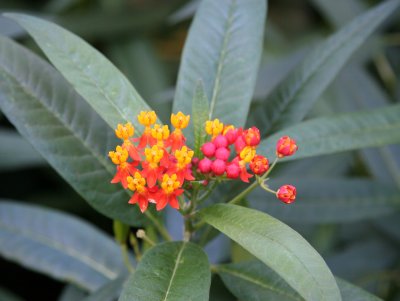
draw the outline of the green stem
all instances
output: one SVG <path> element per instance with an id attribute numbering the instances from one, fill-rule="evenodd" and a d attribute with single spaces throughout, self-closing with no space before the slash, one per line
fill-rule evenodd
<path id="1" fill-rule="evenodd" d="M 167 241 L 172 241 L 172 239 L 170 235 L 166 229 L 159 221 L 150 211 L 146 211 L 145 213 L 146 215 L 150 220 L 163 238 Z"/>
<path id="2" fill-rule="evenodd" d="M 138 242 L 135 236 L 136 235 L 131 234 L 130 237 L 130 242 L 132 246 L 135 256 L 136 260 L 139 261 L 141 260 L 141 253 Z"/>
<path id="3" fill-rule="evenodd" d="M 129 258 L 129 254 L 128 249 L 126 244 L 122 244 L 120 245 L 123 258 L 124 263 L 130 273 L 134 272 L 134 268 L 131 263 Z"/>
<path id="4" fill-rule="evenodd" d="M 218 183 L 218 181 L 214 181 L 210 187 L 205 193 L 201 196 L 200 197 L 197 201 L 198 205 L 199 204 L 209 197 L 212 192 L 213 192 L 216 187 L 216 186 Z"/>
<path id="5" fill-rule="evenodd" d="M 249 186 L 235 197 L 227 203 L 232 204 L 236 204 L 248 194 L 256 188 L 261 184 L 263 183 L 263 182 L 267 177 L 273 169 L 277 163 L 278 162 L 278 158 L 275 158 L 275 159 L 273 163 L 268 170 L 264 175 L 258 178 Z"/>

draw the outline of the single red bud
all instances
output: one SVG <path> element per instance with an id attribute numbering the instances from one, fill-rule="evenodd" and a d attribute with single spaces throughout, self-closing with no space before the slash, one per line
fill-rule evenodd
<path id="1" fill-rule="evenodd" d="M 242 151 L 245 146 L 246 148 L 246 144 L 242 136 L 238 136 L 235 142 L 235 149 L 237 154 L 238 154 Z"/>
<path id="2" fill-rule="evenodd" d="M 224 148 L 228 146 L 228 141 L 226 137 L 222 135 L 218 135 L 213 141 L 213 143 L 217 149 L 222 147 L 223 148 Z"/>
<path id="3" fill-rule="evenodd" d="M 198 162 L 199 164 L 200 159 L 196 157 L 194 157 L 191 162 L 193 162 L 191 163 L 195 166 L 197 166 Z"/>
<path id="4" fill-rule="evenodd" d="M 240 173 L 240 168 L 238 164 L 232 163 L 228 165 L 227 165 L 226 169 L 226 173 L 228 178 L 235 179 L 239 177 Z"/>
<path id="5" fill-rule="evenodd" d="M 226 166 L 225 162 L 224 161 L 220 159 L 217 159 L 212 162 L 211 169 L 215 175 L 219 176 L 224 174 Z"/>
<path id="6" fill-rule="evenodd" d="M 211 142 L 207 142 L 202 145 L 201 150 L 206 157 L 213 157 L 215 153 L 216 148 L 214 144 Z"/>
<path id="7" fill-rule="evenodd" d="M 277 190 L 276 195 L 278 199 L 287 204 L 289 204 L 295 201 L 296 195 L 296 187 L 295 187 L 291 185 L 283 185 Z"/>
<path id="8" fill-rule="evenodd" d="M 249 165 L 253 173 L 257 175 L 261 175 L 265 173 L 269 168 L 269 162 L 267 158 L 261 155 L 256 155 L 252 160 Z"/>
<path id="9" fill-rule="evenodd" d="M 229 159 L 230 154 L 230 150 L 224 147 L 221 147 L 216 150 L 215 155 L 216 158 L 221 160 L 226 161 Z"/>
<path id="10" fill-rule="evenodd" d="M 257 146 L 260 142 L 261 138 L 259 129 L 255 127 L 251 127 L 243 132 L 243 138 L 247 146 Z"/>
<path id="11" fill-rule="evenodd" d="M 225 136 L 227 139 L 229 145 L 233 144 L 233 142 L 234 144 L 239 135 L 239 129 L 231 129 L 226 132 Z"/>
<path id="12" fill-rule="evenodd" d="M 209 181 L 207 180 L 203 180 L 202 183 L 203 186 L 207 186 L 209 183 Z"/>
<path id="13" fill-rule="evenodd" d="M 202 173 L 206 173 L 210 172 L 211 168 L 212 162 L 211 160 L 207 158 L 203 158 L 203 159 L 199 161 L 198 166 L 199 171 Z"/>
<path id="14" fill-rule="evenodd" d="M 297 151 L 298 147 L 296 144 L 296 141 L 288 136 L 282 136 L 277 142 L 276 149 L 276 153 L 279 158 L 285 157 L 286 156 L 290 156 L 294 154 Z"/>

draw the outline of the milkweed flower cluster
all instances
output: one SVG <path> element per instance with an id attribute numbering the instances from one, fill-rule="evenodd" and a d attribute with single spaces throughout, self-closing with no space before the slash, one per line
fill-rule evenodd
<path id="1" fill-rule="evenodd" d="M 175 209 L 179 209 L 178 197 L 184 192 L 184 188 L 191 188 L 190 181 L 200 181 L 206 185 L 211 180 L 228 180 L 239 179 L 247 184 L 254 175 L 259 176 L 266 175 L 270 167 L 269 160 L 256 152 L 262 138 L 259 129 L 255 127 L 246 129 L 236 128 L 232 125 L 225 125 L 218 119 L 206 121 L 204 130 L 208 137 L 200 148 L 200 158 L 194 158 L 194 151 L 186 145 L 186 139 L 182 131 L 189 123 L 191 117 L 180 112 L 171 115 L 171 123 L 174 128 L 172 133 L 167 125 L 156 124 L 157 117 L 154 111 L 142 112 L 137 117 L 140 124 L 144 126 L 143 132 L 140 137 L 134 139 L 135 129 L 131 123 L 119 124 L 115 131 L 116 136 L 123 141 L 115 150 L 109 152 L 109 157 L 118 168 L 111 183 L 121 183 L 124 188 L 130 190 L 134 193 L 128 203 L 137 204 L 143 213 L 147 208 L 149 203 L 156 203 L 156 210 L 161 210 L 168 204 Z M 292 155 L 297 151 L 296 141 L 286 135 L 278 140 L 276 148 L 276 156 L 280 158 Z M 290 203 L 294 201 L 296 196 L 296 190 L 294 186 L 284 185 L 275 192 L 269 189 L 266 190 L 275 193 L 278 199 L 285 203 Z"/>
<path id="2" fill-rule="evenodd" d="M 185 181 L 189 181 L 194 180 L 191 170 L 191 163 L 194 152 L 185 145 L 186 139 L 181 131 L 188 125 L 190 117 L 180 113 L 171 115 L 171 123 L 175 129 L 171 134 L 168 125 L 161 125 L 156 123 L 157 117 L 154 111 L 146 112 L 142 111 L 138 116 L 139 123 L 144 126 L 143 134 L 138 138 L 133 138 L 135 130 L 131 123 L 119 124 L 115 132 L 116 136 L 122 140 L 122 144 L 117 146 L 115 151 L 110 151 L 109 156 L 113 163 L 117 165 L 117 172 L 111 183 L 121 183 L 124 188 L 130 190 L 134 193 L 129 201 L 130 204 L 138 204 L 141 211 L 144 212 L 147 208 L 149 203 L 156 203 L 156 210 L 161 210 L 168 204 L 174 208 L 179 209 L 179 203 L 177 198 L 183 193 L 182 187 Z"/>

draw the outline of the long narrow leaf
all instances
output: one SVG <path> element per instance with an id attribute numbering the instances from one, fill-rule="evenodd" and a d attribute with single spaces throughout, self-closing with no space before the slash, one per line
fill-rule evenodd
<path id="1" fill-rule="evenodd" d="M 200 212 L 200 216 L 203 220 L 222 232 L 238 243 L 244 248 L 263 262 L 273 270 L 304 298 L 307 300 L 341 300 L 339 291 L 334 278 L 326 264 L 320 255 L 295 231 L 278 220 L 262 212 L 234 205 L 222 204 L 217 204 L 204 209 Z"/>
<path id="2" fill-rule="evenodd" d="M 295 126 L 280 131 L 262 141 L 259 147 L 260 151 L 270 158 L 274 158 L 276 142 L 281 136 L 288 135 L 296 139 L 299 149 L 295 155 L 287 158 L 288 160 L 299 159 L 307 157 L 334 153 L 356 149 L 370 147 L 383 146 L 383 145 L 400 143 L 400 105 L 385 107 L 385 108 L 353 113 L 342 114 L 331 117 L 322 117 L 303 122 Z"/>
<path id="3" fill-rule="evenodd" d="M 109 125 L 114 129 L 118 123 L 130 121 L 136 126 L 138 132 L 141 132 L 141 127 L 136 118 L 141 110 L 149 110 L 148 106 L 142 99 L 123 74 L 99 52 L 79 37 L 64 29 L 50 22 L 26 15 L 20 14 L 6 14 L 4 15 L 16 21 L 20 25 L 27 30 L 50 60 L 83 97 Z"/>
<path id="4" fill-rule="evenodd" d="M 397 0 L 386 1 L 363 14 L 321 44 L 307 56 L 303 63 L 296 68 L 283 83 L 279 86 L 265 103 L 262 113 L 265 117 L 259 120 L 265 121 L 258 127 L 268 130 L 277 130 L 302 120 L 325 89 L 332 81 L 351 56 L 371 34 L 398 6 L 400 2 Z"/>
<path id="5" fill-rule="evenodd" d="M 232 0 L 203 0 L 196 14 L 185 45 L 180 68 L 174 104 L 174 111 L 180 110 L 187 114 L 192 112 L 192 105 L 191 101 L 198 80 L 202 80 L 207 97 L 210 101 L 210 113 L 209 118 L 221 118 L 224 122 L 234 124 L 238 126 L 243 126 L 246 120 L 255 83 L 261 55 L 263 34 L 266 10 L 266 0 L 248 0 L 244 1 Z"/>
<path id="6" fill-rule="evenodd" d="M 70 215 L 41 207 L 10 202 L 5 200 L 1 200 L 0 207 L 0 254 L 5 257 L 29 268 L 46 274 L 60 280 L 72 282 L 89 290 L 95 290 L 108 281 L 117 277 L 120 272 L 125 269 L 120 254 L 120 249 L 114 241 L 99 230 L 88 224 Z"/>
<path id="7" fill-rule="evenodd" d="M 58 72 L 47 63 L 38 57 L 7 38 L 0 37 L 0 108 L 19 131 L 57 171 L 62 175 L 71 186 L 87 200 L 89 204 L 102 213 L 107 216 L 118 219 L 128 224 L 139 225 L 143 220 L 142 216 L 136 208 L 127 204 L 129 196 L 120 186 L 110 184 L 115 168 L 106 156 L 107 152 L 115 146 L 116 142 L 111 130 L 107 125 L 85 102 L 61 76 Z"/>

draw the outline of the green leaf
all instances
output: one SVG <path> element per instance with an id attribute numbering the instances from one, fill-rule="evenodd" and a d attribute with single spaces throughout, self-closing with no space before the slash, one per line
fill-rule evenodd
<path id="1" fill-rule="evenodd" d="M 198 9 L 193 22 L 184 48 L 181 66 L 179 72 L 173 111 L 181 111 L 187 114 L 193 110 L 191 100 L 198 81 L 202 79 L 206 94 L 210 102 L 210 113 L 209 118 L 220 118 L 223 122 L 237 126 L 243 126 L 246 120 L 254 87 L 262 49 L 262 43 L 266 9 L 266 0 L 250 0 L 246 1 L 228 0 L 224 1 L 204 0 Z"/>
<path id="2" fill-rule="evenodd" d="M 118 297 L 119 297 L 123 285 L 126 280 L 126 276 L 122 276 L 112 280 L 105 284 L 96 291 L 90 295 L 86 298 L 85 298 L 80 301 L 113 301 Z"/>
<path id="3" fill-rule="evenodd" d="M 258 211 L 241 207 L 236 205 L 224 204 L 217 204 L 202 210 L 200 214 L 203 220 L 222 232 L 235 241 L 263 262 L 277 273 L 281 277 L 306 300 L 341 300 L 339 291 L 334 278 L 326 264 L 319 254 L 295 231 L 278 220 L 268 215 Z"/>
<path id="4" fill-rule="evenodd" d="M 248 199 L 252 207 L 259 210 L 264 211 L 279 219 L 287 222 L 300 223 L 334 223 L 353 222 L 365 219 L 376 218 L 390 214 L 400 209 L 400 190 L 393 186 L 371 180 L 362 179 L 340 178 L 301 178 L 272 179 L 266 183 L 273 189 L 278 189 L 281 185 L 289 183 L 297 187 L 297 200 L 289 206 L 277 200 L 275 196 L 259 188 L 249 195 Z"/>
<path id="5" fill-rule="evenodd" d="M 332 81 L 351 56 L 383 21 L 396 9 L 399 4 L 398 0 L 386 1 L 363 14 L 329 38 L 312 51 L 306 58 L 273 93 L 259 112 L 265 116 L 258 119 L 262 121 L 258 126 L 268 132 L 283 128 L 302 120 L 327 87 Z"/>
<path id="6" fill-rule="evenodd" d="M 293 156 L 285 158 L 288 160 L 299 159 L 314 156 L 334 153 L 368 147 L 375 147 L 390 144 L 395 144 L 400 142 L 400 105 L 392 105 L 384 108 L 353 113 L 340 114 L 332 117 L 322 117 L 303 122 L 291 127 L 278 132 L 266 139 L 262 140 L 259 147 L 261 153 L 270 158 L 274 158 L 276 142 L 281 136 L 287 135 L 293 137 L 297 142 L 299 149 Z"/>
<path id="7" fill-rule="evenodd" d="M 304 300 L 301 296 L 294 291 L 287 283 L 272 270 L 259 261 L 249 261 L 240 263 L 220 265 L 216 268 L 216 272 L 220 275 L 224 283 L 229 289 L 238 299 L 249 301 L 263 300 L 296 301 L 300 301 Z"/>
<path id="8" fill-rule="evenodd" d="M 7 38 L 0 37 L 0 107 L 21 134 L 27 139 L 61 176 L 97 210 L 109 217 L 117 219 L 132 225 L 140 225 L 143 220 L 143 216 L 137 208 L 128 204 L 129 194 L 118 185 L 109 184 L 116 169 L 106 156 L 107 152 L 115 147 L 116 143 L 113 132 L 107 125 L 85 102 L 59 74 L 55 69 L 38 57 Z"/>
<path id="9" fill-rule="evenodd" d="M 20 169 L 35 166 L 45 166 L 46 162 L 29 143 L 18 134 L 14 131 L 0 129 L 0 139 L 1 143 L 0 148 L 0 171 Z"/>
<path id="10" fill-rule="evenodd" d="M 207 256 L 201 248 L 194 244 L 187 242 L 166 242 L 158 245 L 147 251 L 138 265 L 134 274 L 132 274 L 126 283 L 119 301 L 158 300 L 184 301 L 191 300 L 195 301 L 208 300 L 211 280 L 211 274 Z"/>
<path id="11" fill-rule="evenodd" d="M 160 59 L 151 40 L 138 38 L 138 36 L 133 36 L 132 39 L 115 42 L 109 44 L 106 49 L 107 55 L 126 76 L 151 107 L 157 108 L 157 114 L 161 120 L 165 123 L 169 122 L 171 111 L 172 101 L 168 100 L 160 100 L 160 94 L 171 87 L 168 79 L 166 67 Z"/>
<path id="12" fill-rule="evenodd" d="M 82 39 L 68 31 L 50 22 L 26 15 L 20 14 L 5 14 L 5 16 L 14 20 L 25 29 L 34 39 L 49 59 L 55 66 L 75 88 L 77 92 L 81 95 L 112 128 L 116 128 L 117 124 L 131 121 L 139 134 L 141 131 L 141 127 L 136 118 L 140 111 L 145 111 L 150 109 L 126 78 L 120 71 L 99 52 Z"/>
<path id="13" fill-rule="evenodd" d="M 200 157 L 200 147 L 205 141 L 206 134 L 205 129 L 205 124 L 208 119 L 209 115 L 209 109 L 207 96 L 205 94 L 204 88 L 202 83 L 200 80 L 197 84 L 195 92 L 193 99 L 192 110 L 192 116 L 194 136 L 194 145 L 195 157 Z M 192 135 L 187 135 L 188 143 L 191 146 Z"/>
<path id="14" fill-rule="evenodd" d="M 67 284 L 63 289 L 61 292 L 60 296 L 58 297 L 57 301 L 74 301 L 81 300 L 85 297 L 87 296 L 87 292 L 84 290 L 80 288 L 75 285 L 71 284 Z"/>
<path id="15" fill-rule="evenodd" d="M 113 240 L 99 230 L 79 219 L 70 215 L 41 207 L 0 200 L 0 254 L 6 258 L 36 271 L 44 273 L 59 280 L 71 282 L 89 290 L 94 290 L 98 288 L 109 280 L 115 279 L 124 268 L 119 249 Z"/>
<path id="16" fill-rule="evenodd" d="M 356 286 L 336 276 L 336 280 L 340 290 L 342 296 L 342 300 L 345 301 L 383 301 L 383 300 Z"/>

